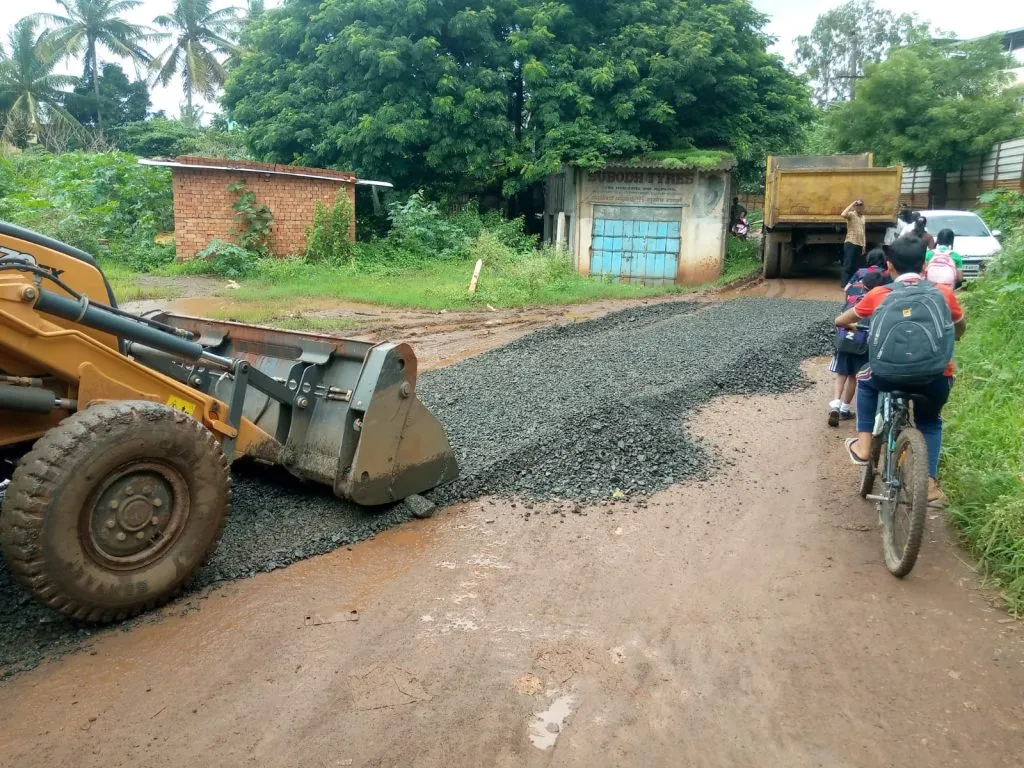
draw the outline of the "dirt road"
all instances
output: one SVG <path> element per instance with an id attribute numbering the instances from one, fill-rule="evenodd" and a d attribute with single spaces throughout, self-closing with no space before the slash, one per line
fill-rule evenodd
<path id="1" fill-rule="evenodd" d="M 651 498 L 646 507 L 593 508 L 564 516 L 536 507 L 526 522 L 524 508 L 487 500 L 451 509 L 435 520 L 408 524 L 366 543 L 215 591 L 195 611 L 104 637 L 93 648 L 14 679 L 0 690 L 0 764 L 15 766 L 255 765 L 266 766 L 514 765 L 829 766 L 1018 766 L 1024 743 L 1024 632 L 991 604 L 940 520 L 933 518 L 921 562 L 908 580 L 896 581 L 881 566 L 879 538 L 870 506 L 852 499 L 855 469 L 837 460 L 840 434 L 823 430 L 820 405 L 828 394 L 819 360 L 808 367 L 816 386 L 792 396 L 720 400 L 704 411 L 693 426 L 738 463 L 729 475 L 700 485 L 672 488 Z"/>
<path id="2" fill-rule="evenodd" d="M 433 520 L 412 522 L 345 549 L 188 598 L 166 609 L 161 620 L 103 634 L 91 647 L 0 684 L 0 766 L 63 766 L 535 766 L 1019 766 L 1024 745 L 1024 630 L 992 604 L 940 516 L 932 518 L 919 566 L 904 582 L 891 578 L 880 561 L 880 538 L 871 506 L 853 496 L 857 470 L 840 460 L 843 432 L 824 428 L 821 405 L 830 398 L 824 360 L 805 366 L 813 386 L 791 395 L 717 398 L 687 424 L 734 464 L 708 482 L 674 486 L 638 502 L 571 509 L 484 499 L 450 508 Z M 437 361 L 464 356 L 494 339 L 478 334 L 435 334 Z M 729 293 L 762 296 L 779 289 L 808 298 L 835 298 L 829 289 L 779 281 Z"/>
<path id="3" fill-rule="evenodd" d="M 353 326 L 337 334 L 377 341 L 401 339 L 415 345 L 421 371 L 448 365 L 508 343 L 542 327 L 583 322 L 626 308 L 678 301 L 678 295 L 666 295 L 649 299 L 599 301 L 577 306 L 532 308 L 481 312 L 445 312 L 398 309 L 331 300 L 316 300 L 303 302 L 301 314 L 306 317 L 349 321 Z M 142 313 L 160 309 L 193 316 L 231 318 L 232 312 L 249 306 L 228 296 L 214 296 L 221 283 L 205 278 L 148 278 L 147 284 L 170 286 L 183 294 L 181 298 L 170 300 L 147 300 L 125 303 L 126 311 Z M 771 281 L 753 279 L 724 290 L 713 289 L 687 298 L 714 300 L 748 297 L 832 300 L 839 296 L 835 280 L 826 278 L 797 278 Z"/>

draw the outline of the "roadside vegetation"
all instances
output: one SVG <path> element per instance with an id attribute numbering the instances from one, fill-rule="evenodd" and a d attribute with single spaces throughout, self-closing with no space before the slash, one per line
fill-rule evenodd
<path id="1" fill-rule="evenodd" d="M 308 234 L 306 252 L 283 260 L 270 256 L 266 245 L 273 217 L 243 185 L 236 189 L 236 226 L 229 241 L 215 241 L 194 260 L 175 264 L 170 173 L 165 169 L 138 165 L 133 154 L 77 151 L 57 155 L 38 150 L 0 153 L 0 218 L 41 232 L 97 255 L 120 302 L 173 297 L 176 289 L 169 278 L 198 275 L 236 281 L 241 288 L 222 290 L 243 313 L 255 310 L 260 322 L 330 331 L 344 328 L 318 316 L 295 316 L 296 300 L 328 299 L 434 310 L 479 309 L 579 303 L 606 298 L 636 298 L 678 291 L 677 286 L 647 287 L 592 279 L 578 275 L 567 252 L 538 247 L 536 238 L 525 233 L 523 218 L 508 220 L 498 212 L 481 213 L 471 203 L 450 214 L 422 192 L 391 202 L 376 234 L 368 229 L 359 243 L 349 240 L 354 215 L 346 199 L 320 209 Z M 754 243 L 729 238 L 729 256 L 720 282 L 729 282 L 752 275 L 758 268 Z M 478 258 L 484 263 L 476 294 L 468 293 L 470 278 Z"/>
<path id="2" fill-rule="evenodd" d="M 979 559 L 986 575 L 998 584 L 1013 614 L 1024 615 L 1024 406 L 1024 225 L 1024 195 L 1004 190 L 984 197 L 987 207 L 982 213 L 990 225 L 1009 234 L 1004 240 L 1004 252 L 984 277 L 965 291 L 963 299 L 968 317 L 968 332 L 957 347 L 958 377 L 946 414 L 947 426 L 944 441 L 943 483 L 951 502 L 950 515 L 962 532 L 965 542 Z"/>
<path id="3" fill-rule="evenodd" d="M 352 244 L 346 236 L 351 215 L 342 199 L 332 210 L 323 210 L 308 233 L 306 253 L 291 259 L 264 258 L 257 251 L 229 243 L 217 244 L 195 260 L 163 269 L 164 274 L 208 274 L 238 280 L 242 287 L 230 293 L 236 302 L 258 304 L 262 313 L 273 307 L 294 308 L 296 300 L 331 299 L 405 308 L 463 310 L 580 303 L 607 298 L 636 298 L 680 291 L 676 286 L 647 287 L 593 279 L 577 274 L 569 253 L 548 247 L 538 248 L 535 237 L 525 234 L 522 219 L 506 220 L 498 211 L 482 214 L 470 205 L 449 216 L 421 193 L 389 206 L 387 235 Z M 752 275 L 758 268 L 755 245 L 730 238 L 729 253 L 720 282 L 730 282 Z M 484 263 L 476 293 L 468 292 L 470 279 L 478 259 Z"/>

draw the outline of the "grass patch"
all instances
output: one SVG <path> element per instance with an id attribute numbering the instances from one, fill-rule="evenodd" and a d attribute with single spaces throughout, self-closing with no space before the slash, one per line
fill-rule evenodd
<path id="1" fill-rule="evenodd" d="M 475 260 L 437 260 L 404 267 L 361 263 L 341 266 L 313 265 L 297 260 L 270 261 L 261 263 L 256 274 L 230 295 L 241 301 L 255 303 L 290 303 L 303 299 L 333 299 L 401 308 L 437 310 L 470 310 L 487 308 L 506 309 L 534 306 L 579 304 L 605 299 L 631 299 L 694 291 L 706 286 L 683 288 L 674 285 L 647 287 L 581 276 L 575 270 L 567 254 L 544 250 L 514 259 L 497 259 L 492 263 L 486 260 L 476 294 L 470 296 L 468 288 Z M 713 285 L 722 285 L 751 276 L 759 270 L 755 243 L 730 238 L 728 255 L 723 274 Z"/>
<path id="2" fill-rule="evenodd" d="M 274 319 L 270 324 L 273 327 L 289 330 L 306 331 L 329 333 L 344 331 L 352 328 L 356 325 L 355 321 L 349 318 L 298 315 Z"/>
<path id="3" fill-rule="evenodd" d="M 761 265 L 758 255 L 758 245 L 755 241 L 750 239 L 743 241 L 729 235 L 727 245 L 727 253 L 722 275 L 715 284 L 719 286 L 725 285 L 748 278 L 760 273 Z"/>
<path id="4" fill-rule="evenodd" d="M 294 311 L 294 302 L 277 302 L 269 305 L 265 302 L 243 302 L 222 310 L 218 310 L 208 313 L 212 319 L 227 320 L 248 324 L 261 325 L 288 330 L 331 332 L 342 331 L 353 327 L 358 323 L 352 318 L 302 314 Z"/>
<path id="5" fill-rule="evenodd" d="M 113 290 L 115 298 L 119 304 L 140 300 L 175 298 L 180 293 L 174 286 L 166 284 L 153 284 L 147 285 L 142 282 L 143 274 L 120 262 L 103 260 L 101 267 Z"/>
<path id="6" fill-rule="evenodd" d="M 944 456 L 942 478 L 951 502 L 950 514 L 971 550 L 980 560 L 987 576 L 999 585 L 1013 614 L 1024 615 L 1024 406 L 1024 232 L 1009 244 L 990 274 L 972 286 L 964 298 L 969 330 L 956 349 L 960 372 L 945 414 Z"/>
<path id="7" fill-rule="evenodd" d="M 333 299 L 394 307 L 436 310 L 502 308 L 579 303 L 608 298 L 635 298 L 677 291 L 674 286 L 654 288 L 589 279 L 576 274 L 566 256 L 544 251 L 512 261 L 484 266 L 475 296 L 467 292 L 475 261 L 438 260 L 407 267 L 366 264 L 351 266 L 312 265 L 299 261 L 281 261 L 262 263 L 257 274 L 231 294 L 242 301 L 268 302 L 302 299 Z"/>

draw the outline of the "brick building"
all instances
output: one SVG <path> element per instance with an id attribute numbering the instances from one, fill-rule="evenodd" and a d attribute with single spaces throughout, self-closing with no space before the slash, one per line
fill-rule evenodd
<path id="1" fill-rule="evenodd" d="M 233 206 L 239 195 L 228 190 L 230 186 L 240 182 L 256 196 L 257 201 L 271 211 L 273 223 L 269 245 L 273 253 L 280 257 L 304 251 L 306 229 L 312 224 L 316 201 L 330 206 L 340 193 L 345 193 L 355 209 L 355 184 L 360 183 L 391 186 L 380 182 L 361 182 L 352 173 L 294 166 L 187 156 L 182 156 L 173 161 L 139 160 L 144 164 L 172 168 L 176 255 L 179 260 L 191 259 L 215 238 L 231 241 L 231 233 L 236 224 Z"/>

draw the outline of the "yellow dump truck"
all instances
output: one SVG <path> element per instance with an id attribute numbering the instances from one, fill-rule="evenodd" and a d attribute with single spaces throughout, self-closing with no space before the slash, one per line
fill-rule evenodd
<path id="1" fill-rule="evenodd" d="M 903 167 L 875 167 L 873 154 L 856 155 L 833 155 L 769 156 L 767 162 L 764 213 L 764 227 L 761 252 L 764 278 L 790 277 L 797 265 L 803 268 L 824 268 L 841 258 L 842 244 L 845 239 L 845 223 L 840 214 L 854 199 L 864 200 L 868 247 L 882 244 L 887 229 L 896 224 Z"/>

